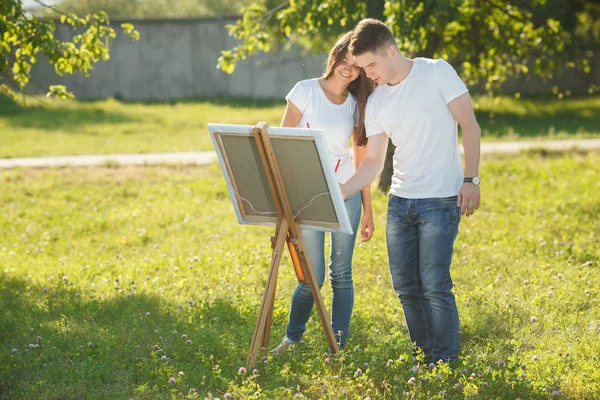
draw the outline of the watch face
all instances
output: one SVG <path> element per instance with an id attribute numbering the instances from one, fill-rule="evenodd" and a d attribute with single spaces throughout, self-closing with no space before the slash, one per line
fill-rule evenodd
<path id="1" fill-rule="evenodd" d="M 478 176 L 474 176 L 472 180 L 473 184 L 478 186 L 480 183 L 480 178 Z"/>

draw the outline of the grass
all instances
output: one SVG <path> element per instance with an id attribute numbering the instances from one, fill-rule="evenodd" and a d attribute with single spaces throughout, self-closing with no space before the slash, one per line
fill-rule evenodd
<path id="1" fill-rule="evenodd" d="M 310 319 L 304 343 L 279 358 L 268 357 L 257 366 L 257 373 L 242 372 L 258 312 L 269 264 L 271 228 L 238 225 L 219 167 L 125 167 L 77 169 L 18 169 L 0 173 L 0 398 L 21 399 L 40 398 L 135 399 L 222 398 L 229 392 L 234 398 L 463 399 L 547 399 L 551 398 L 594 399 L 600 391 L 600 290 L 598 241 L 600 234 L 600 152 L 546 153 L 532 151 L 511 157 L 487 158 L 482 162 L 482 209 L 473 217 L 462 220 L 452 268 L 462 328 L 462 362 L 451 367 L 411 372 L 410 345 L 400 305 L 390 285 L 384 236 L 386 196 L 374 195 L 376 228 L 374 240 L 357 248 L 354 263 L 356 301 L 347 351 L 334 358 L 323 356 L 327 346 L 316 315 Z M 272 347 L 283 335 L 295 277 L 287 255 L 282 263 L 275 304 Z M 328 282 L 322 291 L 329 309 L 331 292 Z"/>
<path id="2" fill-rule="evenodd" d="M 515 140 L 542 137 L 555 139 L 593 137 L 600 137 L 600 96 L 583 97 L 562 99 L 543 97 L 518 98 L 512 97 L 500 97 L 493 99 L 485 97 L 475 97 L 475 107 L 478 121 L 481 125 L 483 140 Z"/>
<path id="3" fill-rule="evenodd" d="M 54 101 L 43 98 L 31 98 L 26 101 L 26 105 L 0 100 L 0 158 L 47 156 L 57 155 L 135 153 L 214 150 L 206 126 L 208 122 L 252 125 L 263 119 L 272 125 L 278 126 L 284 109 L 284 101 L 256 101 L 227 99 L 193 100 L 168 103 L 127 103 L 111 99 L 102 101 L 88 102 L 76 101 L 66 102 Z M 499 97 L 495 99 L 480 97 L 475 99 L 477 116 L 481 126 L 484 140 L 514 140 L 540 137 L 558 139 L 600 137 L 600 95 L 566 99 Z"/>
<path id="4" fill-rule="evenodd" d="M 278 127 L 283 111 L 280 102 L 264 101 L 206 100 L 165 103 L 124 103 L 113 99 L 94 102 L 65 102 L 35 98 L 27 100 L 29 105 L 0 103 L 0 158 L 29 157 L 59 155 L 139 153 L 214 150 L 207 128 L 207 123 L 214 122 L 237 124 L 255 124 L 258 117 Z"/>

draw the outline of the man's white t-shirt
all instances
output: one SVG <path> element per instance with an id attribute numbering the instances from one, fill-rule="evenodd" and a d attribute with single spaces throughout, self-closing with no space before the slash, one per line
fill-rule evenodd
<path id="1" fill-rule="evenodd" d="M 306 128 L 308 123 L 311 129 L 323 129 L 331 158 L 332 165 L 334 169 L 339 161 L 339 165 L 336 175 L 339 183 L 344 183 L 355 173 L 355 167 L 350 155 L 348 144 L 357 121 L 357 103 L 355 98 L 350 92 L 344 104 L 335 104 L 328 99 L 319 83 L 317 78 L 300 81 L 295 85 L 285 98 L 293 103 L 303 114 L 297 127 Z"/>
<path id="2" fill-rule="evenodd" d="M 396 147 L 393 159 L 394 170 L 390 192 L 393 195 L 405 198 L 427 198 L 456 196 L 463 182 L 463 171 L 460 151 L 458 145 L 458 125 L 447 104 L 468 90 L 452 66 L 444 60 L 436 60 L 424 58 L 416 58 L 410 72 L 402 82 L 394 86 L 384 85 L 378 86 L 368 99 L 365 120 L 367 137 L 385 132 L 389 136 Z"/>

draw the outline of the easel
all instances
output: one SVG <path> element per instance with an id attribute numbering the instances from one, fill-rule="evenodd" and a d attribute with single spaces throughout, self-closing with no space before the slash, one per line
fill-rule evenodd
<path id="1" fill-rule="evenodd" d="M 297 223 L 291 209 L 266 128 L 268 123 L 260 122 L 252 129 L 278 212 L 275 234 L 271 239 L 272 254 L 270 269 L 265 290 L 263 294 L 261 305 L 247 361 L 248 368 L 254 368 L 259 349 L 267 349 L 269 343 L 278 271 L 282 256 L 283 249 L 286 242 L 299 283 L 305 283 L 310 286 L 313 298 L 330 348 L 333 353 L 337 353 L 339 349 L 323 301 L 301 233 L 301 229 Z"/>

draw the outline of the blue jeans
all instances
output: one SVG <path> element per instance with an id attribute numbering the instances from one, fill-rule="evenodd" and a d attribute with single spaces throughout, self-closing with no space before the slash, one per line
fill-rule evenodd
<path id="1" fill-rule="evenodd" d="M 456 206 L 457 196 L 442 198 L 406 199 L 391 195 L 388 204 L 386 235 L 390 270 L 394 289 L 398 296 L 402 305 L 411 340 L 415 348 L 423 351 L 427 362 L 441 359 L 447 362 L 457 360 L 460 349 L 459 320 L 455 298 L 452 292 L 453 284 L 450 273 L 450 267 L 453 251 L 453 245 L 456 237 L 461 216 L 460 208 Z"/>
<path id="2" fill-rule="evenodd" d="M 352 276 L 352 261 L 355 244 L 356 234 L 359 226 L 361 211 L 361 193 L 359 192 L 344 201 L 354 234 L 331 233 L 331 247 L 329 261 L 330 276 L 333 294 L 332 299 L 332 329 L 341 348 L 343 348 L 347 340 L 354 301 L 354 290 Z M 286 338 L 293 342 L 299 341 L 303 336 L 314 302 L 309 285 L 299 283 L 294 292 L 291 303 L 289 320 L 286 330 Z M 302 234 L 318 285 L 322 287 L 325 277 L 325 257 L 324 248 L 325 232 L 312 230 L 303 230 Z"/>

